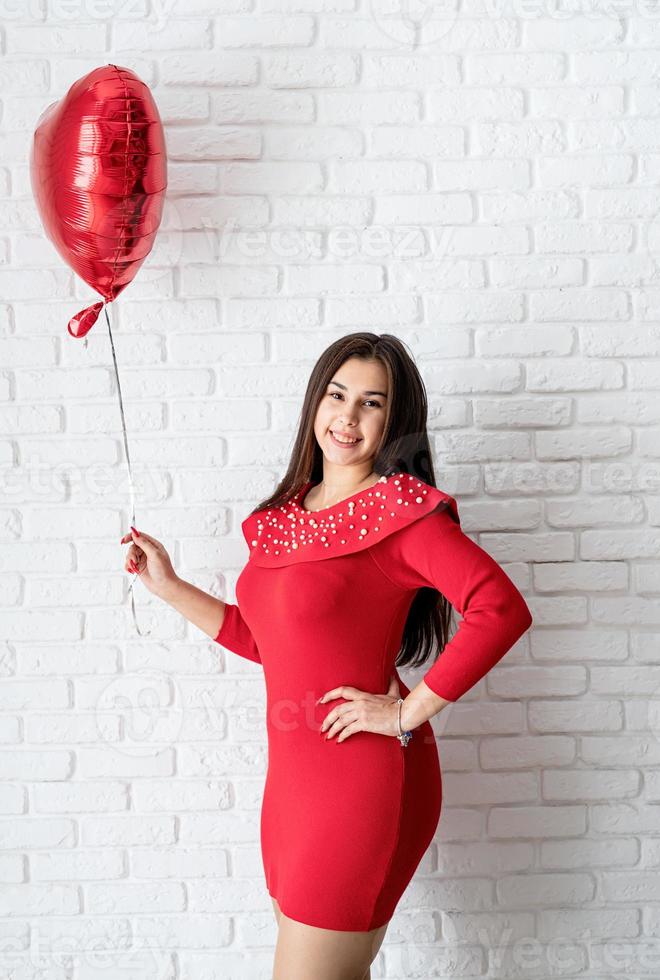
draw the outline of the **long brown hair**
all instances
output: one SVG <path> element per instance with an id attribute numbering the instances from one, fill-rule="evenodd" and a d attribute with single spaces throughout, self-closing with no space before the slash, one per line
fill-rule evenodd
<path id="1" fill-rule="evenodd" d="M 366 360 L 379 360 L 385 367 L 388 379 L 388 395 L 385 424 L 372 469 L 380 476 L 405 472 L 415 476 L 432 486 L 436 486 L 431 450 L 427 429 L 428 402 L 424 383 L 411 355 L 401 340 L 390 334 L 379 335 L 369 332 L 356 332 L 338 339 L 321 354 L 310 375 L 301 412 L 298 430 L 287 471 L 272 495 L 259 503 L 252 513 L 284 504 L 308 482 L 319 483 L 323 476 L 323 455 L 313 430 L 318 406 L 336 372 L 348 358 L 357 357 Z M 422 666 L 433 652 L 435 640 L 439 654 L 448 641 L 452 610 L 451 604 L 437 589 L 421 587 L 411 604 L 395 666 Z"/>

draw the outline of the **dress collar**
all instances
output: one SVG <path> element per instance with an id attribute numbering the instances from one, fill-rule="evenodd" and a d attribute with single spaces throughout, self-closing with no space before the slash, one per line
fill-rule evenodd
<path id="1" fill-rule="evenodd" d="M 460 525 L 456 499 L 408 473 L 401 472 L 387 476 L 381 476 L 377 483 L 356 493 L 334 505 L 315 511 L 307 511 L 299 505 L 313 484 L 309 480 L 285 503 L 249 515 L 242 523 L 242 531 L 250 550 L 249 561 L 265 567 L 277 567 L 299 562 L 331 558 L 366 549 L 394 532 L 431 512 L 441 505 L 450 509 L 451 516 Z"/>

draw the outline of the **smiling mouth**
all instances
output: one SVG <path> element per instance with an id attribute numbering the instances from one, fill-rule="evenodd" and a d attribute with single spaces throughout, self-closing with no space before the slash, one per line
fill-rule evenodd
<path id="1" fill-rule="evenodd" d="M 335 433 L 333 430 L 329 430 L 331 435 L 335 440 L 343 445 L 355 445 L 362 440 L 359 438 L 347 438 L 343 436 L 339 433 Z"/>

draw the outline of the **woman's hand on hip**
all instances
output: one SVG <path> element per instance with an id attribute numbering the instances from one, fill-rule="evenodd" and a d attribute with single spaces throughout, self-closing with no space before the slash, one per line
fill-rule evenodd
<path id="1" fill-rule="evenodd" d="M 393 736 L 398 735 L 398 710 L 397 701 L 400 696 L 400 690 L 396 674 L 392 674 L 387 694 L 381 695 L 365 692 L 351 686 L 340 686 L 325 693 L 317 703 L 325 703 L 336 698 L 346 699 L 344 703 L 331 709 L 326 716 L 320 729 L 320 733 L 326 732 L 326 740 L 337 734 L 337 742 L 342 741 L 354 733 L 362 731 Z"/>

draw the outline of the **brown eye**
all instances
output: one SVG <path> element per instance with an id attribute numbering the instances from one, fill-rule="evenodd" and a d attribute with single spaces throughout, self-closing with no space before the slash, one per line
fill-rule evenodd
<path id="1" fill-rule="evenodd" d="M 382 407 L 381 404 L 373 400 L 368 399 L 364 404 L 370 404 L 376 407 Z M 330 397 L 337 395 L 338 397 L 342 397 L 341 393 L 337 392 L 329 392 Z"/>

